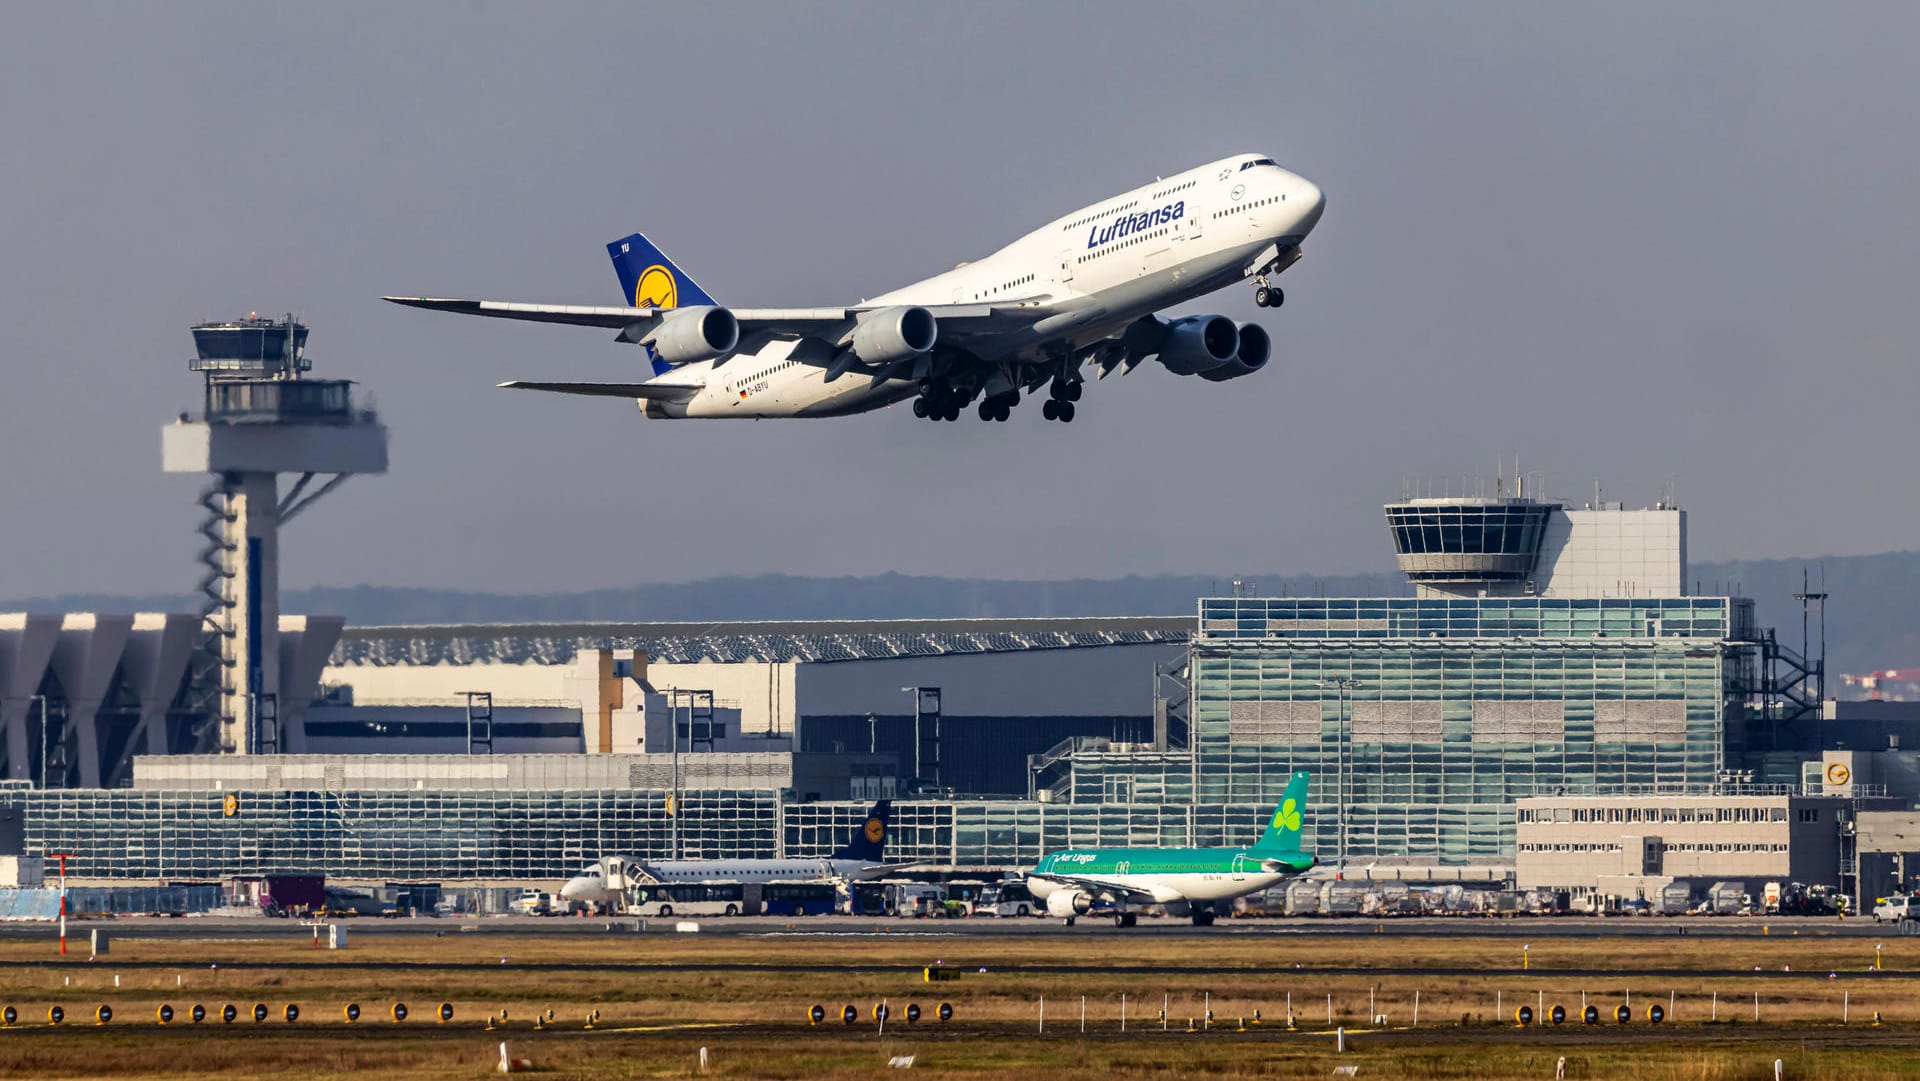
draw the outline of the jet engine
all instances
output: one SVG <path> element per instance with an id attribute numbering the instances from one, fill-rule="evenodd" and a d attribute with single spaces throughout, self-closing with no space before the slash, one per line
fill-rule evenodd
<path id="1" fill-rule="evenodd" d="M 1065 887 L 1053 889 L 1047 898 L 1047 908 L 1050 915 L 1059 918 L 1072 918 L 1085 915 L 1092 909 L 1092 898 L 1086 892 Z"/>
<path id="2" fill-rule="evenodd" d="M 1159 349 L 1160 362 L 1170 371 L 1179 375 L 1193 375 L 1205 373 L 1235 361 L 1240 347 L 1240 332 L 1233 321 L 1222 315 L 1186 317 L 1170 323 Z"/>
<path id="3" fill-rule="evenodd" d="M 1261 370 L 1270 358 L 1271 344 L 1269 334 L 1259 324 L 1241 323 L 1238 327 L 1238 346 L 1234 358 L 1219 366 L 1199 373 L 1204 380 L 1219 382 L 1240 377 Z"/>
<path id="4" fill-rule="evenodd" d="M 871 311 L 861 315 L 852 335 L 851 351 L 861 363 L 873 366 L 889 365 L 916 357 L 932 350 L 937 339 L 937 320 L 927 309 L 915 306 L 896 306 Z"/>
<path id="5" fill-rule="evenodd" d="M 677 365 L 712 359 L 732 352 L 739 343 L 739 324 L 728 308 L 713 306 L 688 306 L 663 315 L 659 321 L 640 341 L 650 345 L 661 360 Z"/>

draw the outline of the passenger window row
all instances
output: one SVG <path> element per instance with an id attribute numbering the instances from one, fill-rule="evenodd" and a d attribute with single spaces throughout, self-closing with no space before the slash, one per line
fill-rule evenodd
<path id="1" fill-rule="evenodd" d="M 1062 227 L 1063 231 L 1070 231 L 1121 212 L 1131 209 L 1139 204 L 1139 199 L 1134 199 L 1123 205 L 1102 210 L 1095 212 Z"/>
<path id="2" fill-rule="evenodd" d="M 1211 216 L 1217 219 L 1235 213 L 1286 200 L 1284 195 L 1251 201 L 1245 204 L 1226 208 L 1216 212 Z"/>
<path id="3" fill-rule="evenodd" d="M 1143 233 L 1112 244 L 1105 248 L 1090 255 L 1079 256 L 1076 261 L 1082 263 L 1167 233 L 1171 229 L 1165 227 L 1147 233 Z"/>

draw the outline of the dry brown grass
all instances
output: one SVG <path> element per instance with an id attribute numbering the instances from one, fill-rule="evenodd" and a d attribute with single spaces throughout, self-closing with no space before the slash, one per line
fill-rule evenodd
<path id="1" fill-rule="evenodd" d="M 1336 1023 L 1366 1030 L 1371 1012 L 1387 1014 L 1389 1033 L 1355 1035 L 1363 1077 L 1551 1077 L 1555 1058 L 1568 1056 L 1570 1077 L 1725 1079 L 1771 1077 L 1771 1059 L 1784 1056 L 1815 1077 L 1920 1077 L 1920 1060 L 1904 1048 L 1920 1036 L 1920 979 L 1866 974 L 1873 942 L 1808 934 L 1757 939 L 1534 939 L 1531 972 L 1518 972 L 1520 942 L 1511 938 L 1367 936 L 1045 936 L 871 937 L 449 934 L 443 938 L 360 936 L 349 951 L 315 950 L 289 930 L 284 939 L 240 942 L 118 939 L 102 960 L 59 962 L 45 942 L 0 942 L 0 1000 L 18 1008 L 24 1024 L 0 1034 L 0 1071 L 10 1076 L 241 1078 L 272 1070 L 279 1077 L 472 1077 L 487 1071 L 502 1037 L 546 1067 L 545 1076 L 656 1077 L 689 1075 L 699 1046 L 709 1046 L 722 1077 L 887 1076 L 886 1053 L 920 1055 L 915 1076 L 1080 1078 L 1328 1077 L 1335 1060 L 1324 1031 L 1330 994 Z M 1632 993 L 1634 1024 L 1518 1031 L 1506 1015 L 1520 1003 L 1579 1007 L 1582 992 L 1605 1013 Z M 183 1016 L 190 1004 L 268 1004 L 272 1022 L 158 1027 L 153 1009 L 164 1000 Z M 954 1024 L 906 1027 L 899 1017 L 909 1001 L 928 1010 L 945 998 L 959 1011 Z M 1920 971 L 1920 940 L 1887 941 L 1887 968 Z M 938 957 L 966 972 L 960 980 L 929 986 L 918 969 Z M 1656 1031 L 1641 1019 L 1649 1003 L 1674 1004 L 1673 1019 Z M 897 1012 L 884 1038 L 866 1016 L 884 998 Z M 1187 1036 L 1183 1030 L 1211 1002 L 1217 1031 Z M 804 1009 L 818 1002 L 836 1019 L 816 1030 L 805 1023 Z M 1740 970 L 1730 976 L 1644 975 L 1647 970 Z M 67 1026 L 48 1029 L 44 1010 L 57 1001 L 69 1011 Z M 457 1021 L 443 1027 L 430 1019 L 439 1001 L 453 1002 Z M 90 1011 L 102 1001 L 115 1007 L 113 1024 L 94 1027 Z M 345 1001 L 361 1004 L 364 1021 L 349 1028 L 339 1015 Z M 414 1011 L 405 1026 L 384 1019 L 397 999 Z M 559 1026 L 534 1033 L 531 1017 L 552 1008 Z M 1231 1030 L 1258 1009 L 1268 1022 L 1245 1035 Z M 507 1032 L 485 1033 L 482 1020 L 506 1009 Z M 1048 1033 L 1034 1033 L 1040 996 L 1047 998 Z M 303 1009 L 297 1025 L 277 1020 L 289 1000 Z M 858 1026 L 837 1023 L 842 1004 L 860 1009 Z M 1289 994 L 1302 1031 L 1283 1031 Z M 1079 1035 L 1080 998 L 1085 995 L 1089 1035 Z M 1164 1035 L 1156 1017 L 1164 1000 L 1172 1017 Z M 1762 1023 L 1751 1022 L 1753 993 L 1761 994 Z M 580 1027 L 592 1009 L 603 1017 L 592 1033 Z M 743 971 L 718 966 L 764 964 L 776 971 Z M 1716 993 L 1722 1023 L 1706 1025 Z M 1843 994 L 1855 1024 L 1840 1027 Z M 1420 1028 L 1409 1031 L 1417 991 Z M 1129 1032 L 1118 1031 L 1124 994 Z M 1865 1024 L 1878 1009 L 1889 1024 Z"/>

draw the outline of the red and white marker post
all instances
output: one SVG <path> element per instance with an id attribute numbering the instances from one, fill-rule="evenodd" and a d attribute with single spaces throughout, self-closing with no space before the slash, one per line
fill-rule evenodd
<path id="1" fill-rule="evenodd" d="M 60 954 L 64 957 L 67 953 L 67 905 L 66 874 L 67 860 L 72 856 L 62 853 L 48 853 L 47 855 L 58 860 L 59 894 L 59 922 Z"/>

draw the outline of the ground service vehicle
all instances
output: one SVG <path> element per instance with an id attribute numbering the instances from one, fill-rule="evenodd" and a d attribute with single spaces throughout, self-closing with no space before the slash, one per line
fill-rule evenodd
<path id="1" fill-rule="evenodd" d="M 552 911 L 552 895 L 546 892 L 530 889 L 525 891 L 509 904 L 509 912 L 516 915 L 536 915 L 541 916 L 550 915 Z"/>
<path id="2" fill-rule="evenodd" d="M 980 895 L 975 906 L 975 914 L 999 917 L 1025 917 L 1033 914 L 1040 909 L 1023 880 L 1007 880 L 987 887 Z"/>
<path id="3" fill-rule="evenodd" d="M 678 917 L 758 915 L 795 916 L 830 914 L 837 909 L 838 892 L 831 882 L 802 882 L 786 883 L 697 882 L 635 885 L 629 890 L 625 909 L 628 914 L 643 916 Z"/>
<path id="4" fill-rule="evenodd" d="M 1879 899 L 1871 912 L 1876 922 L 1894 922 L 1920 919 L 1920 894 L 1909 896 L 1898 896 Z"/>

